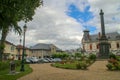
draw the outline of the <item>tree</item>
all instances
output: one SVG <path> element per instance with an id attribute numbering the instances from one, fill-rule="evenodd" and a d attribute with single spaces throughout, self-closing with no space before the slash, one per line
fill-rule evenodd
<path id="1" fill-rule="evenodd" d="M 18 33 L 20 36 L 22 32 L 22 29 L 20 27 L 19 25 L 18 27 L 18 22 L 23 20 L 23 21 L 27 22 L 33 19 L 32 18 L 32 17 L 35 13 L 35 9 L 41 5 L 42 5 L 42 0 L 0 0 L 0 28 L 1 34 L 0 49 L 0 60 L 2 60 L 2 56 L 4 51 L 4 47 L 5 47 L 4 43 L 6 39 L 8 33 L 12 30 L 16 33 Z"/>

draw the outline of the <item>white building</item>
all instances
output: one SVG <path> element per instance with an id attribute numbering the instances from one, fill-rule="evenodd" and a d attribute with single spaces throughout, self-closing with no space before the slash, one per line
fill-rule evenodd
<path id="1" fill-rule="evenodd" d="M 87 52 L 99 52 L 99 40 L 101 36 L 101 34 L 100 33 L 93 35 L 91 35 L 89 34 L 89 30 L 84 30 L 84 34 L 82 40 L 82 48 Z M 120 52 L 120 33 L 116 32 L 110 32 L 112 33 L 107 33 L 106 36 L 110 45 L 110 52 L 115 52 L 116 53 Z"/>

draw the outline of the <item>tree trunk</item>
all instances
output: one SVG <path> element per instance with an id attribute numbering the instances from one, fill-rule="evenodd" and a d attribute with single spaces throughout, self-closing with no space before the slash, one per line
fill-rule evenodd
<path id="1" fill-rule="evenodd" d="M 3 28 L 2 31 L 1 39 L 0 44 L 0 61 L 4 60 L 3 59 L 3 55 L 5 46 L 5 41 L 8 31 L 8 29 Z"/>

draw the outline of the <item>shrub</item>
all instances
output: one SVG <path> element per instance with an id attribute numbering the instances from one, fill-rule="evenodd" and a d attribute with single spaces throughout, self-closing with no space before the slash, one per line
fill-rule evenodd
<path id="1" fill-rule="evenodd" d="M 87 65 L 86 62 L 81 62 L 81 69 L 87 69 Z"/>
<path id="2" fill-rule="evenodd" d="M 110 60 L 112 57 L 113 59 L 117 59 L 116 55 L 111 53 L 109 56 Z"/>
<path id="3" fill-rule="evenodd" d="M 95 61 L 88 59 L 87 59 L 86 62 L 87 66 L 89 66 Z"/>
<path id="4" fill-rule="evenodd" d="M 117 59 L 117 57 L 113 54 L 111 54 L 109 58 L 111 59 L 108 60 L 108 64 L 105 66 L 110 70 L 120 70 L 120 63 Z"/>
<path id="5" fill-rule="evenodd" d="M 16 66 L 20 66 L 21 65 L 21 61 L 20 60 L 16 60 L 15 63 Z"/>
<path id="6" fill-rule="evenodd" d="M 120 56 L 116 56 L 117 61 L 120 61 Z"/>
<path id="7" fill-rule="evenodd" d="M 108 62 L 113 64 L 117 64 L 117 60 L 112 58 L 108 60 Z"/>
<path id="8" fill-rule="evenodd" d="M 9 61 L 3 61 L 5 62 L 0 62 L 0 70 L 10 69 L 9 68 L 9 63 L 10 65 Z"/>
<path id="9" fill-rule="evenodd" d="M 81 69 L 81 64 L 79 63 L 77 63 L 76 66 L 77 69 Z"/>
<path id="10" fill-rule="evenodd" d="M 115 70 L 120 70 L 120 65 L 116 64 L 117 65 L 114 65 Z"/>
<path id="11" fill-rule="evenodd" d="M 64 61 L 64 60 L 59 63 L 61 64 L 66 64 L 67 61 Z"/>
<path id="12" fill-rule="evenodd" d="M 111 63 L 110 63 L 105 66 L 109 69 L 107 70 L 112 70 L 113 64 Z"/>
<path id="13" fill-rule="evenodd" d="M 95 61 L 96 59 L 96 55 L 94 54 L 90 54 L 89 57 L 89 59 Z"/>
<path id="14" fill-rule="evenodd" d="M 86 61 L 87 64 L 90 64 L 91 62 L 90 58 L 89 60 L 88 58 Z"/>
<path id="15" fill-rule="evenodd" d="M 87 69 L 87 65 L 86 62 L 80 62 L 76 64 L 76 68 L 79 69 Z"/>
<path id="16" fill-rule="evenodd" d="M 10 67 L 10 61 L 3 61 L 5 62 L 0 62 L 0 70 L 3 70 L 11 68 Z M 16 67 L 21 65 L 21 63 L 20 65 L 21 61 L 15 61 L 14 60 L 15 64 Z"/>

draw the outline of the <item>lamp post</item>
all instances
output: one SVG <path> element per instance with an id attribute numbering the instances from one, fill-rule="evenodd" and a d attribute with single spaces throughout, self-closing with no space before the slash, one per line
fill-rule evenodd
<path id="1" fill-rule="evenodd" d="M 21 67 L 20 71 L 25 71 L 24 66 L 24 60 L 25 48 L 25 33 L 27 28 L 26 23 L 23 28 L 23 47 L 22 58 Z"/>
<path id="2" fill-rule="evenodd" d="M 20 41 L 20 45 L 18 47 L 18 60 L 22 59 L 21 58 L 20 54 L 21 42 L 21 38 Z"/>

